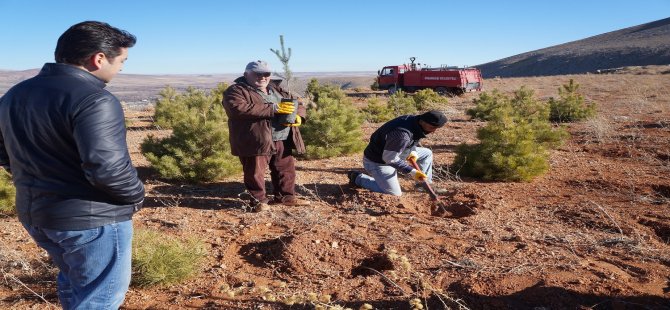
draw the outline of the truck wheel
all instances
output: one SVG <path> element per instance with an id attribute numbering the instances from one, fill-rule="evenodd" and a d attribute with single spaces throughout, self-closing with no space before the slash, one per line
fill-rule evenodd
<path id="1" fill-rule="evenodd" d="M 436 89 L 435 87 L 435 92 L 439 94 L 440 95 L 444 96 L 448 96 L 449 94 L 449 90 L 445 87 L 437 87 Z"/>
<path id="2" fill-rule="evenodd" d="M 388 94 L 391 95 L 392 95 L 397 92 L 397 87 L 395 86 L 390 86 L 388 89 Z"/>

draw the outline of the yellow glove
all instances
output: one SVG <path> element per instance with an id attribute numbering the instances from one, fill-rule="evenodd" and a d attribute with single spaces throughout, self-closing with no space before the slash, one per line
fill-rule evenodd
<path id="1" fill-rule="evenodd" d="M 406 159 L 408 162 L 412 161 L 416 162 L 416 161 L 418 158 L 418 153 L 415 151 L 411 151 Z"/>
<path id="2" fill-rule="evenodd" d="M 296 115 L 296 118 L 295 123 L 285 123 L 282 125 L 289 127 L 297 127 L 301 125 L 302 123 L 302 118 L 298 115 Z"/>
<path id="3" fill-rule="evenodd" d="M 427 175 L 421 171 L 414 169 L 410 172 L 410 173 L 416 181 L 424 181 L 427 179 Z"/>
<path id="4" fill-rule="evenodd" d="M 280 102 L 277 107 L 276 113 L 279 114 L 290 114 L 294 112 L 295 108 L 293 102 Z"/>

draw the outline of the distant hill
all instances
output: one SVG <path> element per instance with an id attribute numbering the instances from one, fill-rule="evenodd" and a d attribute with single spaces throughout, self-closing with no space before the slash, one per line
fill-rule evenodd
<path id="1" fill-rule="evenodd" d="M 670 18 L 664 19 L 587 38 L 513 56 L 476 66 L 480 69 L 485 78 L 501 77 L 542 76 L 586 73 L 598 70 L 628 66 L 661 65 L 670 64 Z"/>

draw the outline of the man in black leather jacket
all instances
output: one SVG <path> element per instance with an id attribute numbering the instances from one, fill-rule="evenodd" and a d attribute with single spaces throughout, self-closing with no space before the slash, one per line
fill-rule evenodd
<path id="1" fill-rule="evenodd" d="M 59 38 L 55 52 L 56 63 L 46 63 L 37 76 L 22 82 L 10 89 L 0 100 L 0 164 L 11 172 L 16 189 L 16 207 L 20 221 L 39 246 L 45 249 L 60 270 L 57 283 L 60 302 L 65 309 L 117 309 L 122 303 L 130 282 L 131 245 L 133 232 L 131 218 L 141 205 L 144 197 L 144 187 L 132 165 L 127 147 L 124 113 L 117 98 L 103 88 L 122 68 L 130 47 L 134 46 L 136 39 L 132 34 L 100 22 L 82 22 L 71 27 Z"/>

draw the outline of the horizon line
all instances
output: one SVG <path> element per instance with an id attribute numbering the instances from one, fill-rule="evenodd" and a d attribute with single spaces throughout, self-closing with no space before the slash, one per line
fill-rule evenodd
<path id="1" fill-rule="evenodd" d="M 244 73 L 232 72 L 208 73 L 128 73 L 120 72 L 119 75 L 176 75 L 180 75 L 191 76 L 196 75 L 200 76 L 205 75 L 241 75 Z M 303 74 L 326 73 L 374 73 L 376 76 L 376 70 L 359 70 L 355 71 L 349 70 L 343 71 L 294 71 L 293 74 Z M 38 71 L 42 68 L 20 69 L 8 69 L 0 68 L 0 72 L 19 72 Z M 280 73 L 279 71 L 275 73 Z"/>

